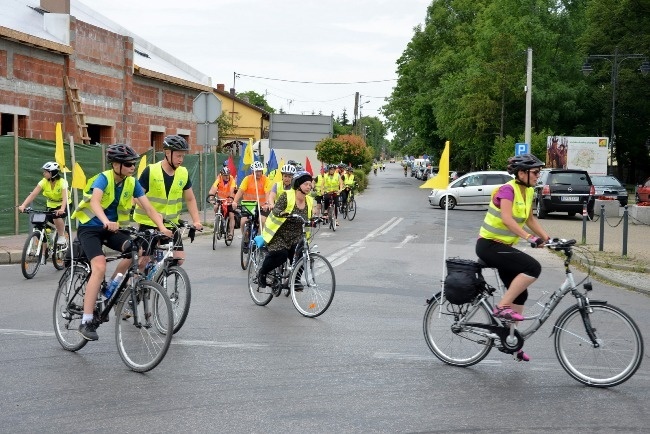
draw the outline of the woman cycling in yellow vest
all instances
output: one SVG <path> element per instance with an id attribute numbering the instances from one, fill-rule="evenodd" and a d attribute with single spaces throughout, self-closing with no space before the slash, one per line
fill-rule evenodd
<path id="1" fill-rule="evenodd" d="M 341 199 L 343 204 L 347 203 L 349 197 L 350 191 L 354 190 L 355 184 L 355 179 L 354 172 L 352 166 L 348 166 L 346 170 L 347 170 L 343 178 L 344 189 L 341 193 Z"/>
<path id="2" fill-rule="evenodd" d="M 337 164 L 330 164 L 328 167 L 328 173 L 323 176 L 324 201 L 324 211 L 323 216 L 336 219 L 335 223 L 338 227 L 338 207 L 334 205 L 334 216 L 327 216 L 327 212 L 331 200 L 333 200 L 335 205 L 338 198 L 338 196 L 344 187 L 343 182 L 339 174 L 336 172 L 337 168 Z"/>
<path id="3" fill-rule="evenodd" d="M 532 154 L 525 154 L 509 158 L 507 169 L 515 178 L 494 191 L 492 195 L 476 246 L 476 255 L 489 266 L 497 269 L 500 277 L 507 289 L 501 300 L 495 305 L 494 312 L 495 316 L 509 320 L 520 321 L 524 319 L 523 315 L 524 305 L 528 295 L 527 288 L 541 275 L 541 266 L 537 260 L 512 246 L 522 238 L 540 248 L 550 238 L 532 213 L 533 187 L 536 183 L 544 163 Z M 529 356 L 520 349 L 516 354 L 517 361 L 530 361 Z M 523 229 L 525 225 L 532 234 Z"/>
<path id="4" fill-rule="evenodd" d="M 48 211 L 54 211 L 58 217 L 52 219 L 58 234 L 57 244 L 62 245 L 66 245 L 66 239 L 64 235 L 64 219 L 66 212 L 66 207 L 70 200 L 68 192 L 68 184 L 60 175 L 60 168 L 57 162 L 47 162 L 42 167 L 43 173 L 43 177 L 21 205 L 18 208 L 20 212 L 24 212 L 26 205 L 30 204 L 41 192 L 47 200 L 46 204 Z"/>
<path id="5" fill-rule="evenodd" d="M 296 172 L 296 167 L 290 164 L 286 164 L 280 168 L 282 176 L 282 181 L 275 183 L 269 192 L 268 197 L 268 201 L 270 209 L 274 206 L 276 199 L 282 191 L 292 190 L 292 182 L 293 176 Z"/>
<path id="6" fill-rule="evenodd" d="M 103 244 L 116 251 L 124 251 L 130 243 L 129 235 L 119 231 L 120 226 L 129 224 L 133 199 L 143 209 L 165 236 L 172 237 L 172 232 L 164 226 L 160 216 L 148 201 L 140 184 L 133 176 L 138 155 L 130 146 L 122 144 L 108 146 L 107 157 L 110 169 L 95 176 L 88 181 L 84 194 L 84 198 L 79 204 L 72 217 L 78 219 L 80 224 L 77 233 L 78 238 L 84 253 L 90 262 L 91 272 L 85 291 L 82 322 L 78 331 L 86 340 L 97 340 L 96 325 L 93 320 L 93 312 L 102 281 L 106 271 L 106 257 L 102 248 Z M 118 265 L 113 276 L 119 272 L 124 274 L 131 260 L 123 260 Z"/>
<path id="7" fill-rule="evenodd" d="M 268 218 L 262 233 L 264 240 L 267 245 L 268 252 L 258 273 L 258 284 L 261 289 L 267 286 L 266 274 L 282 264 L 294 255 L 297 244 L 301 240 L 303 232 L 303 222 L 297 219 L 289 219 L 280 216 L 288 214 L 300 214 L 303 218 L 308 220 L 312 217 L 314 200 L 309 194 L 312 188 L 312 176 L 306 171 L 295 172 L 292 182 L 292 190 L 284 191 L 279 195 L 276 203 Z"/>

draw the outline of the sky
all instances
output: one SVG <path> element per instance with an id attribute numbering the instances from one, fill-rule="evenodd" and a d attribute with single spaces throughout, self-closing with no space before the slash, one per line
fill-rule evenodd
<path id="1" fill-rule="evenodd" d="M 381 116 L 379 110 L 396 84 L 396 62 L 413 36 L 413 27 L 424 23 L 429 0 L 165 0 L 80 0 L 85 4 L 201 72 L 211 77 L 213 88 L 222 82 L 227 90 L 234 86 L 237 92 L 252 90 L 265 95 L 270 107 L 290 113 L 340 115 L 345 107 L 349 119 L 353 119 L 355 92 L 360 92 L 361 116 Z M 352 83 L 334 85 L 316 83 Z"/>

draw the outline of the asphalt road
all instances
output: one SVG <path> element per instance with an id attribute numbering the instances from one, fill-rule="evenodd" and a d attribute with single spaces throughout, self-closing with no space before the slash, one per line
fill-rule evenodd
<path id="1" fill-rule="evenodd" d="M 335 234 L 324 228 L 316 235 L 315 242 L 336 268 L 337 291 L 331 308 L 318 319 L 300 317 L 288 297 L 275 298 L 266 308 L 253 305 L 246 288 L 246 273 L 239 267 L 239 239 L 230 247 L 211 248 L 211 237 L 201 236 L 189 245 L 186 268 L 192 280 L 193 296 L 190 314 L 182 330 L 176 335 L 166 359 L 154 370 L 145 374 L 132 373 L 120 360 L 114 340 L 114 318 L 98 330 L 100 338 L 77 353 L 64 352 L 52 333 L 52 304 L 59 273 L 49 265 L 32 280 L 24 280 L 17 265 L 1 266 L 0 351 L 2 394 L 0 401 L 0 432 L 373 432 L 499 431 L 610 432 L 647 431 L 650 369 L 646 359 L 634 377 L 623 385 L 604 390 L 585 387 L 568 376 L 558 364 L 550 335 L 554 318 L 571 303 L 565 299 L 549 321 L 525 344 L 533 362 L 518 363 L 496 350 L 474 368 L 455 368 L 442 364 L 428 350 L 421 331 L 426 298 L 439 288 L 444 246 L 445 212 L 429 206 L 419 180 L 404 178 L 400 165 L 391 164 L 370 181 L 370 188 L 358 198 L 358 214 L 353 222 L 342 221 Z M 456 208 L 448 214 L 447 256 L 474 258 L 474 241 L 485 207 Z M 650 336 L 649 297 L 595 282 L 594 298 L 606 299 L 628 312 L 637 322 L 645 337 Z M 545 250 L 534 251 L 545 271 L 531 292 L 538 298 L 543 288 L 554 289 L 563 279 L 562 261 Z"/>

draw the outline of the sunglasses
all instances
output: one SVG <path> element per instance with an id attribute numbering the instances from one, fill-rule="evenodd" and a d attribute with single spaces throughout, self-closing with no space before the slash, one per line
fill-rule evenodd
<path id="1" fill-rule="evenodd" d="M 121 165 L 128 168 L 130 167 L 134 167 L 136 163 L 134 162 L 122 162 Z"/>
<path id="2" fill-rule="evenodd" d="M 536 170 L 530 170 L 529 172 L 534 175 L 538 177 L 541 172 L 542 171 L 538 169 Z"/>

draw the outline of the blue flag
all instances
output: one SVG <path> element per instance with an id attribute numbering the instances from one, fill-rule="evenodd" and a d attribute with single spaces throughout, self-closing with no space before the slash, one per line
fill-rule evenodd
<path id="1" fill-rule="evenodd" d="M 249 167 L 245 167 L 244 160 L 244 155 L 242 154 L 239 162 L 237 176 L 237 182 L 240 183 L 242 182 L 248 171 Z"/>
<path id="2" fill-rule="evenodd" d="M 277 169 L 278 167 L 276 156 L 274 150 L 272 149 L 270 153 L 270 155 L 267 166 L 267 176 L 273 171 Z"/>

